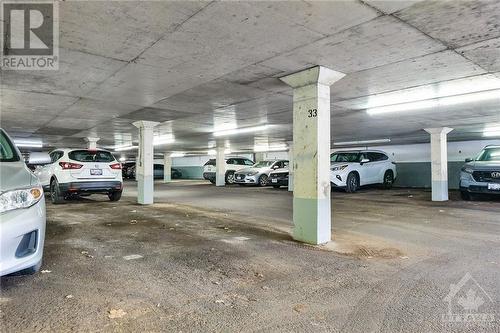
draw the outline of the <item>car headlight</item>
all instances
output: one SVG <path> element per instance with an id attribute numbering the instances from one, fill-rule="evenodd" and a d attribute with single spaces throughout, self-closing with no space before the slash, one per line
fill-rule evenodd
<path id="1" fill-rule="evenodd" d="M 259 173 L 258 172 L 257 170 L 256 172 L 254 172 L 248 173 L 248 176 L 254 176 Z"/>
<path id="2" fill-rule="evenodd" d="M 332 166 L 331 171 L 341 171 L 347 168 L 349 166 L 347 165 L 341 165 L 343 166 L 339 166 L 333 167 Z"/>
<path id="3" fill-rule="evenodd" d="M 37 203 L 42 198 L 43 194 L 43 189 L 37 185 L 36 187 L 14 190 L 7 191 L 0 194 L 0 213 L 4 213 L 12 210 L 26 208 L 30 207 Z"/>
<path id="4" fill-rule="evenodd" d="M 474 170 L 472 168 L 464 167 L 460 170 L 462 171 L 470 174 L 473 174 Z"/>

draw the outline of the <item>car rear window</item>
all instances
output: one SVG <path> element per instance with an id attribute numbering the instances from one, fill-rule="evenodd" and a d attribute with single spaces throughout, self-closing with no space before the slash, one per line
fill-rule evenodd
<path id="1" fill-rule="evenodd" d="M 112 162 L 116 160 L 111 153 L 106 151 L 100 151 L 80 150 L 75 150 L 68 153 L 70 159 L 81 162 Z"/>
<path id="2" fill-rule="evenodd" d="M 211 159 L 207 161 L 204 165 L 205 166 L 209 165 L 214 166 L 216 165 L 216 161 L 215 159 Z"/>

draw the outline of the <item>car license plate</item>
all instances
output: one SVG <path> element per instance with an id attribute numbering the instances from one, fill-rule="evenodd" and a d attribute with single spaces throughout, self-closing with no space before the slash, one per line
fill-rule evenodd
<path id="1" fill-rule="evenodd" d="M 496 184 L 492 183 L 494 184 L 488 184 L 488 190 L 500 191 L 500 184 Z"/>
<path id="2" fill-rule="evenodd" d="M 90 169 L 90 175 L 102 175 L 102 169 Z"/>
<path id="3" fill-rule="evenodd" d="M 277 183 L 278 181 L 278 179 L 274 178 L 272 179 L 271 180 L 272 183 Z"/>

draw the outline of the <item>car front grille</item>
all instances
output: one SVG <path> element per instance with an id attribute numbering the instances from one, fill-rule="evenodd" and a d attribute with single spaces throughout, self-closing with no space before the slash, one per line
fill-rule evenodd
<path id="1" fill-rule="evenodd" d="M 474 171 L 473 173 L 473 177 L 475 181 L 480 182 L 496 183 L 500 183 L 500 170 L 498 171 Z"/>

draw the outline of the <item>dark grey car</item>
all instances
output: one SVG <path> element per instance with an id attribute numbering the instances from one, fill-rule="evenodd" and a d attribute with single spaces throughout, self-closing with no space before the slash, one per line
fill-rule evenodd
<path id="1" fill-rule="evenodd" d="M 468 159 L 461 170 L 460 179 L 460 187 L 461 195 L 464 200 L 470 200 L 472 194 L 480 193 L 487 194 L 496 194 L 500 195 L 500 146 L 486 146 L 483 150 L 475 159 Z"/>

